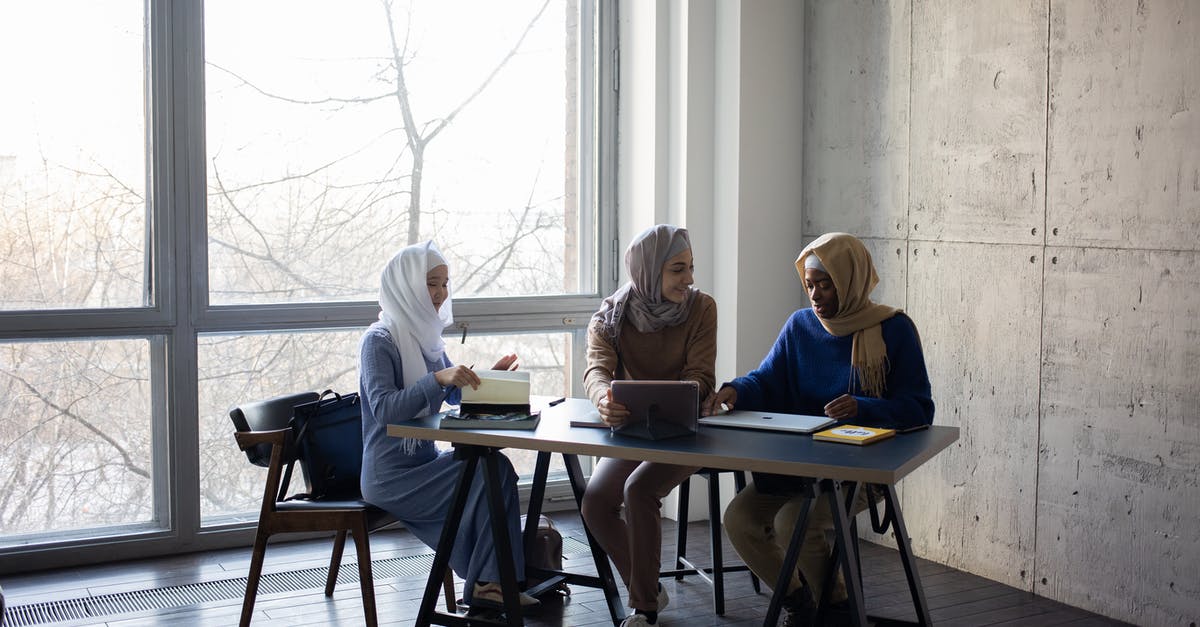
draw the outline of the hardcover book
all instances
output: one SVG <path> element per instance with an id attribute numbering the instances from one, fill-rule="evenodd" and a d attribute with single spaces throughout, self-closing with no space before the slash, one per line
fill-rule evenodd
<path id="1" fill-rule="evenodd" d="M 889 438 L 895 435 L 895 429 L 890 429 L 849 425 L 844 425 L 815 433 L 812 437 L 817 440 L 863 445 Z"/>
<path id="2" fill-rule="evenodd" d="M 462 392 L 461 406 L 464 413 L 501 415 L 515 413 L 530 413 L 530 375 L 528 371 L 509 371 L 481 370 L 476 373 L 480 379 L 479 388 L 463 387 Z"/>

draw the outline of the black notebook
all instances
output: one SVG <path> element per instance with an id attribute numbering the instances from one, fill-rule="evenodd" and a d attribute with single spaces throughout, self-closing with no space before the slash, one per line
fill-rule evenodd
<path id="1" fill-rule="evenodd" d="M 449 411 L 444 414 L 440 422 L 440 428 L 445 429 L 522 429 L 531 430 L 536 429 L 540 421 L 540 411 L 526 412 L 514 412 L 490 414 L 486 413 L 473 413 L 457 411 Z"/>

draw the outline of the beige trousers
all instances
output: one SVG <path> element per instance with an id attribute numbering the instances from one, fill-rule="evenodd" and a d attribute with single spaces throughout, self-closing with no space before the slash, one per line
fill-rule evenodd
<path id="1" fill-rule="evenodd" d="M 728 537 L 742 559 L 759 578 L 771 585 L 777 583 L 787 549 L 802 507 L 807 503 L 802 496 L 784 496 L 759 493 L 754 485 L 749 485 L 730 502 L 723 519 Z M 833 528 L 833 520 L 826 496 L 821 495 L 809 515 L 807 527 L 798 556 L 799 571 L 808 583 L 815 601 L 820 600 L 830 563 L 831 548 L 826 538 L 826 530 Z M 847 596 L 843 579 L 839 573 L 829 599 L 835 602 L 844 600 Z M 851 517 L 868 508 L 868 490 L 861 489 L 853 505 Z M 801 586 L 801 579 L 794 573 L 786 593 L 790 593 Z"/>

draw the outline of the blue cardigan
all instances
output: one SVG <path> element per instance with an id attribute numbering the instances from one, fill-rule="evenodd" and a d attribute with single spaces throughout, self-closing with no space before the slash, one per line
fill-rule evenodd
<path id="1" fill-rule="evenodd" d="M 737 390 L 736 408 L 824 416 L 824 405 L 846 392 L 854 394 L 858 402 L 858 416 L 846 422 L 866 426 L 900 428 L 933 423 L 934 409 L 929 380 L 918 335 L 912 322 L 905 314 L 898 314 L 880 324 L 889 362 L 884 395 L 881 399 L 865 396 L 857 384 L 850 391 L 852 336 L 837 337 L 826 331 L 810 307 L 794 312 L 785 324 L 776 341 L 758 368 L 728 383 Z"/>

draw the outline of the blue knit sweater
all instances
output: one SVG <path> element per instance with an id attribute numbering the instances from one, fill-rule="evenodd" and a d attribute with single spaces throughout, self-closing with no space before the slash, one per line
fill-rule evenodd
<path id="1" fill-rule="evenodd" d="M 850 391 L 852 336 L 837 337 L 826 331 L 811 308 L 804 308 L 791 315 L 771 349 L 758 368 L 728 383 L 737 390 L 736 408 L 742 410 L 774 411 L 810 415 L 824 415 L 824 405 L 846 392 L 854 394 L 858 402 L 858 416 L 848 422 L 855 425 L 898 428 L 932 423 L 934 412 L 929 380 L 918 336 L 912 321 L 901 313 L 881 324 L 889 362 L 883 398 L 866 397 L 857 384 Z"/>

